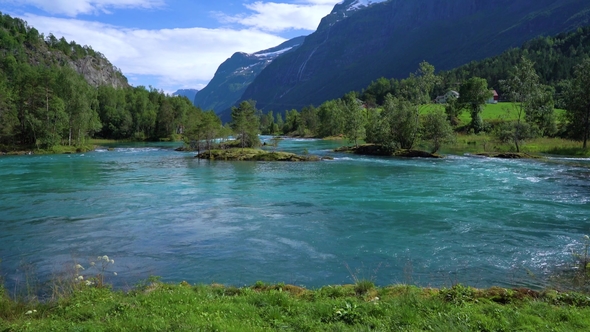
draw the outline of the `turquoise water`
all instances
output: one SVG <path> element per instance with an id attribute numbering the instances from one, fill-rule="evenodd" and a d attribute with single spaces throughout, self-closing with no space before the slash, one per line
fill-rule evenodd
<path id="1" fill-rule="evenodd" d="M 119 145 L 112 151 L 101 149 L 86 154 L 35 156 L 2 156 L 0 163 L 0 272 L 8 285 L 23 285 L 28 270 L 34 270 L 40 281 L 47 280 L 76 261 L 85 266 L 99 255 L 107 255 L 116 262 L 108 268 L 108 281 L 119 287 L 131 286 L 151 275 L 161 276 L 164 281 L 248 285 L 257 281 L 290 283 L 310 287 L 351 282 L 356 278 L 374 279 L 380 285 L 405 282 L 426 286 L 449 286 L 458 282 L 480 287 L 495 285 L 541 287 L 545 276 L 554 268 L 571 260 L 570 250 L 580 248 L 583 234 L 590 234 L 590 162 L 582 159 L 551 159 L 547 161 L 496 160 L 463 156 L 451 156 L 442 160 L 404 159 L 357 156 L 330 152 L 340 143 L 312 140 L 284 140 L 279 147 L 283 150 L 333 156 L 336 160 L 311 163 L 234 162 L 197 160 L 193 153 L 175 152 L 170 143 Z"/>

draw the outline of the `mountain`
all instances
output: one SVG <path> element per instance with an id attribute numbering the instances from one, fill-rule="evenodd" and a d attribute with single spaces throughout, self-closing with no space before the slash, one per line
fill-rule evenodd
<path id="1" fill-rule="evenodd" d="M 195 89 L 180 89 L 173 93 L 173 96 L 183 96 L 187 98 L 192 102 L 194 99 L 199 90 Z"/>
<path id="2" fill-rule="evenodd" d="M 251 54 L 238 52 L 221 64 L 210 83 L 204 88 L 197 93 L 194 99 L 194 104 L 204 110 L 213 110 L 218 113 L 227 109 L 234 105 L 242 96 L 244 91 L 255 78 L 261 72 L 275 59 L 281 55 L 291 52 L 298 48 L 303 42 L 306 37 L 302 36 L 286 41 L 278 46 Z"/>
<path id="3" fill-rule="evenodd" d="M 403 78 L 417 69 L 419 62 L 426 60 L 435 66 L 437 70 L 448 70 L 473 61 L 497 55 L 510 48 L 522 45 L 526 41 L 542 35 L 553 35 L 590 24 L 590 1 L 569 0 L 394 0 L 372 3 L 368 1 L 346 0 L 335 6 L 332 12 L 322 20 L 316 32 L 307 37 L 298 49 L 277 58 L 262 71 L 248 87 L 240 100 L 256 100 L 258 109 L 281 111 L 289 109 L 300 109 L 311 104 L 318 105 L 327 100 L 338 98 L 351 90 L 360 90 L 379 77 Z"/>

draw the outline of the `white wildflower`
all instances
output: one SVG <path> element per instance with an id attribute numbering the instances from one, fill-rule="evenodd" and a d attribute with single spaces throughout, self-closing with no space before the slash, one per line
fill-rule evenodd
<path id="1" fill-rule="evenodd" d="M 114 275 L 117 276 L 117 272 L 113 272 Z"/>
<path id="2" fill-rule="evenodd" d="M 109 262 L 109 257 L 106 255 L 105 255 L 101 257 L 103 258 L 102 259 L 107 262 Z"/>
<path id="3" fill-rule="evenodd" d="M 92 286 L 94 283 L 92 281 L 88 280 L 86 280 L 85 283 L 86 286 Z"/>
<path id="4" fill-rule="evenodd" d="M 77 277 L 77 280 L 81 281 L 84 280 L 84 277 L 80 275 L 80 276 Z"/>
<path id="5" fill-rule="evenodd" d="M 75 269 L 80 270 L 84 270 L 83 266 L 82 266 L 79 264 L 78 263 L 75 267 Z"/>
<path id="6" fill-rule="evenodd" d="M 24 314 L 29 315 L 33 313 L 34 312 L 30 310 L 28 311 Z"/>
<path id="7" fill-rule="evenodd" d="M 590 240 L 590 237 L 588 235 L 584 235 L 583 239 L 584 238 L 586 240 Z"/>
<path id="8" fill-rule="evenodd" d="M 95 266 L 95 262 L 90 262 L 91 267 L 92 266 Z"/>
<path id="9" fill-rule="evenodd" d="M 114 259 L 111 259 L 110 262 L 112 264 L 114 264 Z"/>

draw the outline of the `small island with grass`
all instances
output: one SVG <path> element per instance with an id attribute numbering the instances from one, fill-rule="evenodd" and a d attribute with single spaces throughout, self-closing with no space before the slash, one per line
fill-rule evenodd
<path id="1" fill-rule="evenodd" d="M 319 161 L 323 159 L 318 156 L 308 155 L 303 156 L 292 153 L 279 151 L 266 151 L 261 149 L 249 148 L 233 148 L 229 149 L 221 149 L 209 150 L 199 153 L 195 158 L 211 160 L 242 161 L 288 161 L 292 162 L 311 161 Z"/>
<path id="2" fill-rule="evenodd" d="M 441 155 L 424 151 L 412 149 L 399 149 L 395 150 L 382 145 L 374 144 L 364 144 L 357 146 L 345 146 L 338 148 L 333 151 L 337 152 L 341 152 L 350 153 L 361 155 L 384 156 L 400 157 L 411 158 L 428 158 L 439 159 L 444 157 Z"/>

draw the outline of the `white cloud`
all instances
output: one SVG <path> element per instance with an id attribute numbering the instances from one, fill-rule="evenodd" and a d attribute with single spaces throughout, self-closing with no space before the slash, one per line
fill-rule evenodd
<path id="1" fill-rule="evenodd" d="M 218 19 L 224 23 L 237 23 L 249 27 L 271 32 L 279 32 L 292 29 L 297 30 L 315 30 L 322 18 L 328 14 L 339 0 L 309 0 L 305 1 L 301 1 L 295 4 L 257 1 L 253 3 L 243 5 L 253 13 L 230 16 L 219 13 L 217 15 Z"/>
<path id="2" fill-rule="evenodd" d="M 154 87 L 168 91 L 173 91 L 179 87 L 203 87 L 213 76 L 219 65 L 237 51 L 254 52 L 278 45 L 283 42 L 284 38 L 252 29 L 235 30 L 198 28 L 150 30 L 122 28 L 97 22 L 92 22 L 73 19 L 64 19 L 33 15 L 23 16 L 28 23 L 47 35 L 51 33 L 58 37 L 64 36 L 68 41 L 73 40 L 82 45 L 90 45 L 93 49 L 102 53 L 127 76 L 132 80 L 143 75 L 155 78 Z"/>
<path id="3" fill-rule="evenodd" d="M 80 14 L 89 14 L 102 12 L 107 13 L 109 12 L 109 8 L 113 9 L 116 8 L 154 8 L 162 6 L 165 2 L 162 0 L 0 0 L 0 2 L 8 2 L 15 3 L 19 5 L 31 5 L 44 10 L 45 11 L 52 14 L 62 14 L 67 16 L 74 17 Z"/>

